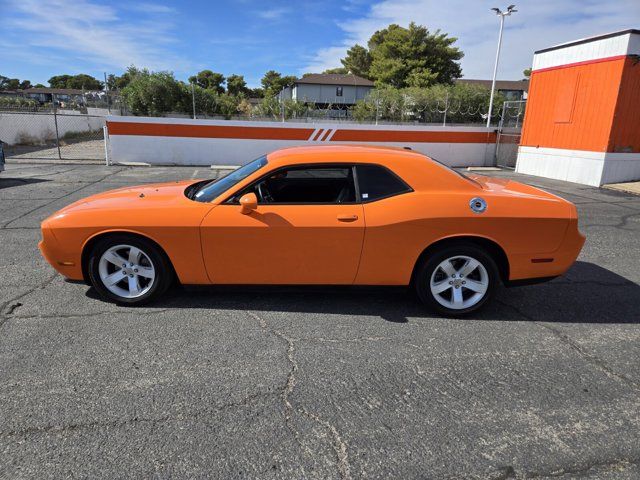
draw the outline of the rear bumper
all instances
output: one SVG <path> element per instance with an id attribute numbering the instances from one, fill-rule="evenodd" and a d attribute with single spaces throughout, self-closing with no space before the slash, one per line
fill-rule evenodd
<path id="1" fill-rule="evenodd" d="M 577 218 L 571 218 L 564 238 L 559 248 L 553 252 L 530 253 L 513 255 L 509 258 L 510 264 L 510 270 L 509 281 L 504 284 L 510 286 L 523 285 L 548 281 L 565 273 L 575 262 L 587 238 L 577 229 Z"/>

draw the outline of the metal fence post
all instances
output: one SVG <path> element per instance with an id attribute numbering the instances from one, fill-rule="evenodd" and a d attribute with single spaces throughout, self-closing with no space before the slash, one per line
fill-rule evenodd
<path id="1" fill-rule="evenodd" d="M 56 145 L 58 153 L 58 156 L 60 160 L 62 159 L 61 154 L 60 144 L 59 137 L 59 132 L 57 119 L 57 115 L 55 107 L 55 103 L 54 106 L 54 121 L 55 127 L 56 141 Z"/>

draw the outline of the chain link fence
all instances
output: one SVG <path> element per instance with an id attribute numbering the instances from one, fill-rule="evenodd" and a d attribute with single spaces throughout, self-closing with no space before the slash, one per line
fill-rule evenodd
<path id="1" fill-rule="evenodd" d="M 90 115 L 72 110 L 21 112 L 0 110 L 0 139 L 4 144 L 4 152 L 7 159 L 76 159 L 105 160 L 104 128 L 107 122 L 103 115 Z M 460 101 L 450 102 L 446 99 L 441 103 L 439 99 L 435 102 L 406 102 L 404 109 L 397 115 L 389 115 L 390 105 L 383 105 L 388 115 L 378 116 L 374 111 L 374 118 L 367 123 L 379 124 L 437 124 L 442 125 L 479 124 L 482 120 L 482 106 L 474 102 L 467 104 Z M 526 101 L 506 101 L 501 105 L 496 146 L 496 165 L 515 168 L 521 129 L 526 107 Z M 197 118 L 320 123 L 341 121 L 355 123 L 352 112 L 333 108 L 323 109 L 307 108 L 289 115 L 274 110 L 271 115 L 218 115 L 196 114 Z M 167 113 L 166 116 L 189 118 L 191 116 L 182 113 Z"/>
<path id="2" fill-rule="evenodd" d="M 522 125 L 526 108 L 526 100 L 520 101 L 505 101 L 502 108 L 496 143 L 496 165 L 509 168 L 515 168 L 517 159 L 518 147 L 521 140 L 521 133 Z"/>
<path id="3" fill-rule="evenodd" d="M 6 158 L 13 159 L 74 159 L 105 160 L 104 128 L 106 121 L 104 116 L 54 112 L 55 113 L 0 112 L 0 139 L 4 144 L 4 150 Z"/>

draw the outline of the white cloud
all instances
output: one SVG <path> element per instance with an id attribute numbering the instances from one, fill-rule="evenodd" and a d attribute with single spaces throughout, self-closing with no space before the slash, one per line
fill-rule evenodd
<path id="1" fill-rule="evenodd" d="M 152 14 L 164 14 L 175 13 L 175 9 L 171 7 L 164 5 L 152 3 L 137 3 L 126 6 L 126 8 L 132 10 Z"/>
<path id="2" fill-rule="evenodd" d="M 339 59 L 344 56 L 346 49 L 355 43 L 365 45 L 371 34 L 391 23 L 397 23 L 405 26 L 412 21 L 426 26 L 432 31 L 439 29 L 459 38 L 457 45 L 466 53 L 462 63 L 464 77 L 470 78 L 491 78 L 497 40 L 499 20 L 489 9 L 495 6 L 506 7 L 498 2 L 485 0 L 385 0 L 374 4 L 364 17 L 347 20 L 339 24 L 344 33 L 342 40 L 319 50 L 300 72 L 315 72 L 341 65 Z M 640 2 L 636 0 L 617 0 L 604 2 L 600 0 L 522 0 L 517 3 L 518 12 L 506 19 L 503 48 L 499 68 L 499 79 L 518 79 L 522 77 L 522 70 L 530 65 L 535 50 L 576 39 L 613 31 L 637 27 L 640 22 Z"/>
<path id="3" fill-rule="evenodd" d="M 170 19 L 162 16 L 173 11 L 168 7 L 153 5 L 146 9 L 141 8 L 136 15 L 120 15 L 115 8 L 94 3 L 90 0 L 18 0 L 9 4 L 13 8 L 3 17 L 4 26 L 22 39 L 20 46 L 21 51 L 12 53 L 27 57 L 44 49 L 64 52 L 72 62 L 85 63 L 97 69 L 122 69 L 131 64 L 154 69 L 178 69 L 184 62 L 168 52 L 165 47 L 175 41 L 172 33 L 173 25 Z M 61 65 L 63 71 L 67 65 Z"/>
<path id="4" fill-rule="evenodd" d="M 257 12 L 257 16 L 265 20 L 278 20 L 291 11 L 287 8 L 273 8 L 271 9 L 264 10 Z"/>

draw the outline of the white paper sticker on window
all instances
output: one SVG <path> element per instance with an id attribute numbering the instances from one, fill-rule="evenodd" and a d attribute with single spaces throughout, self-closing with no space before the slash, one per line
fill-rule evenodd
<path id="1" fill-rule="evenodd" d="M 362 196 L 363 199 L 367 199 L 369 197 L 368 193 L 363 193 Z"/>

